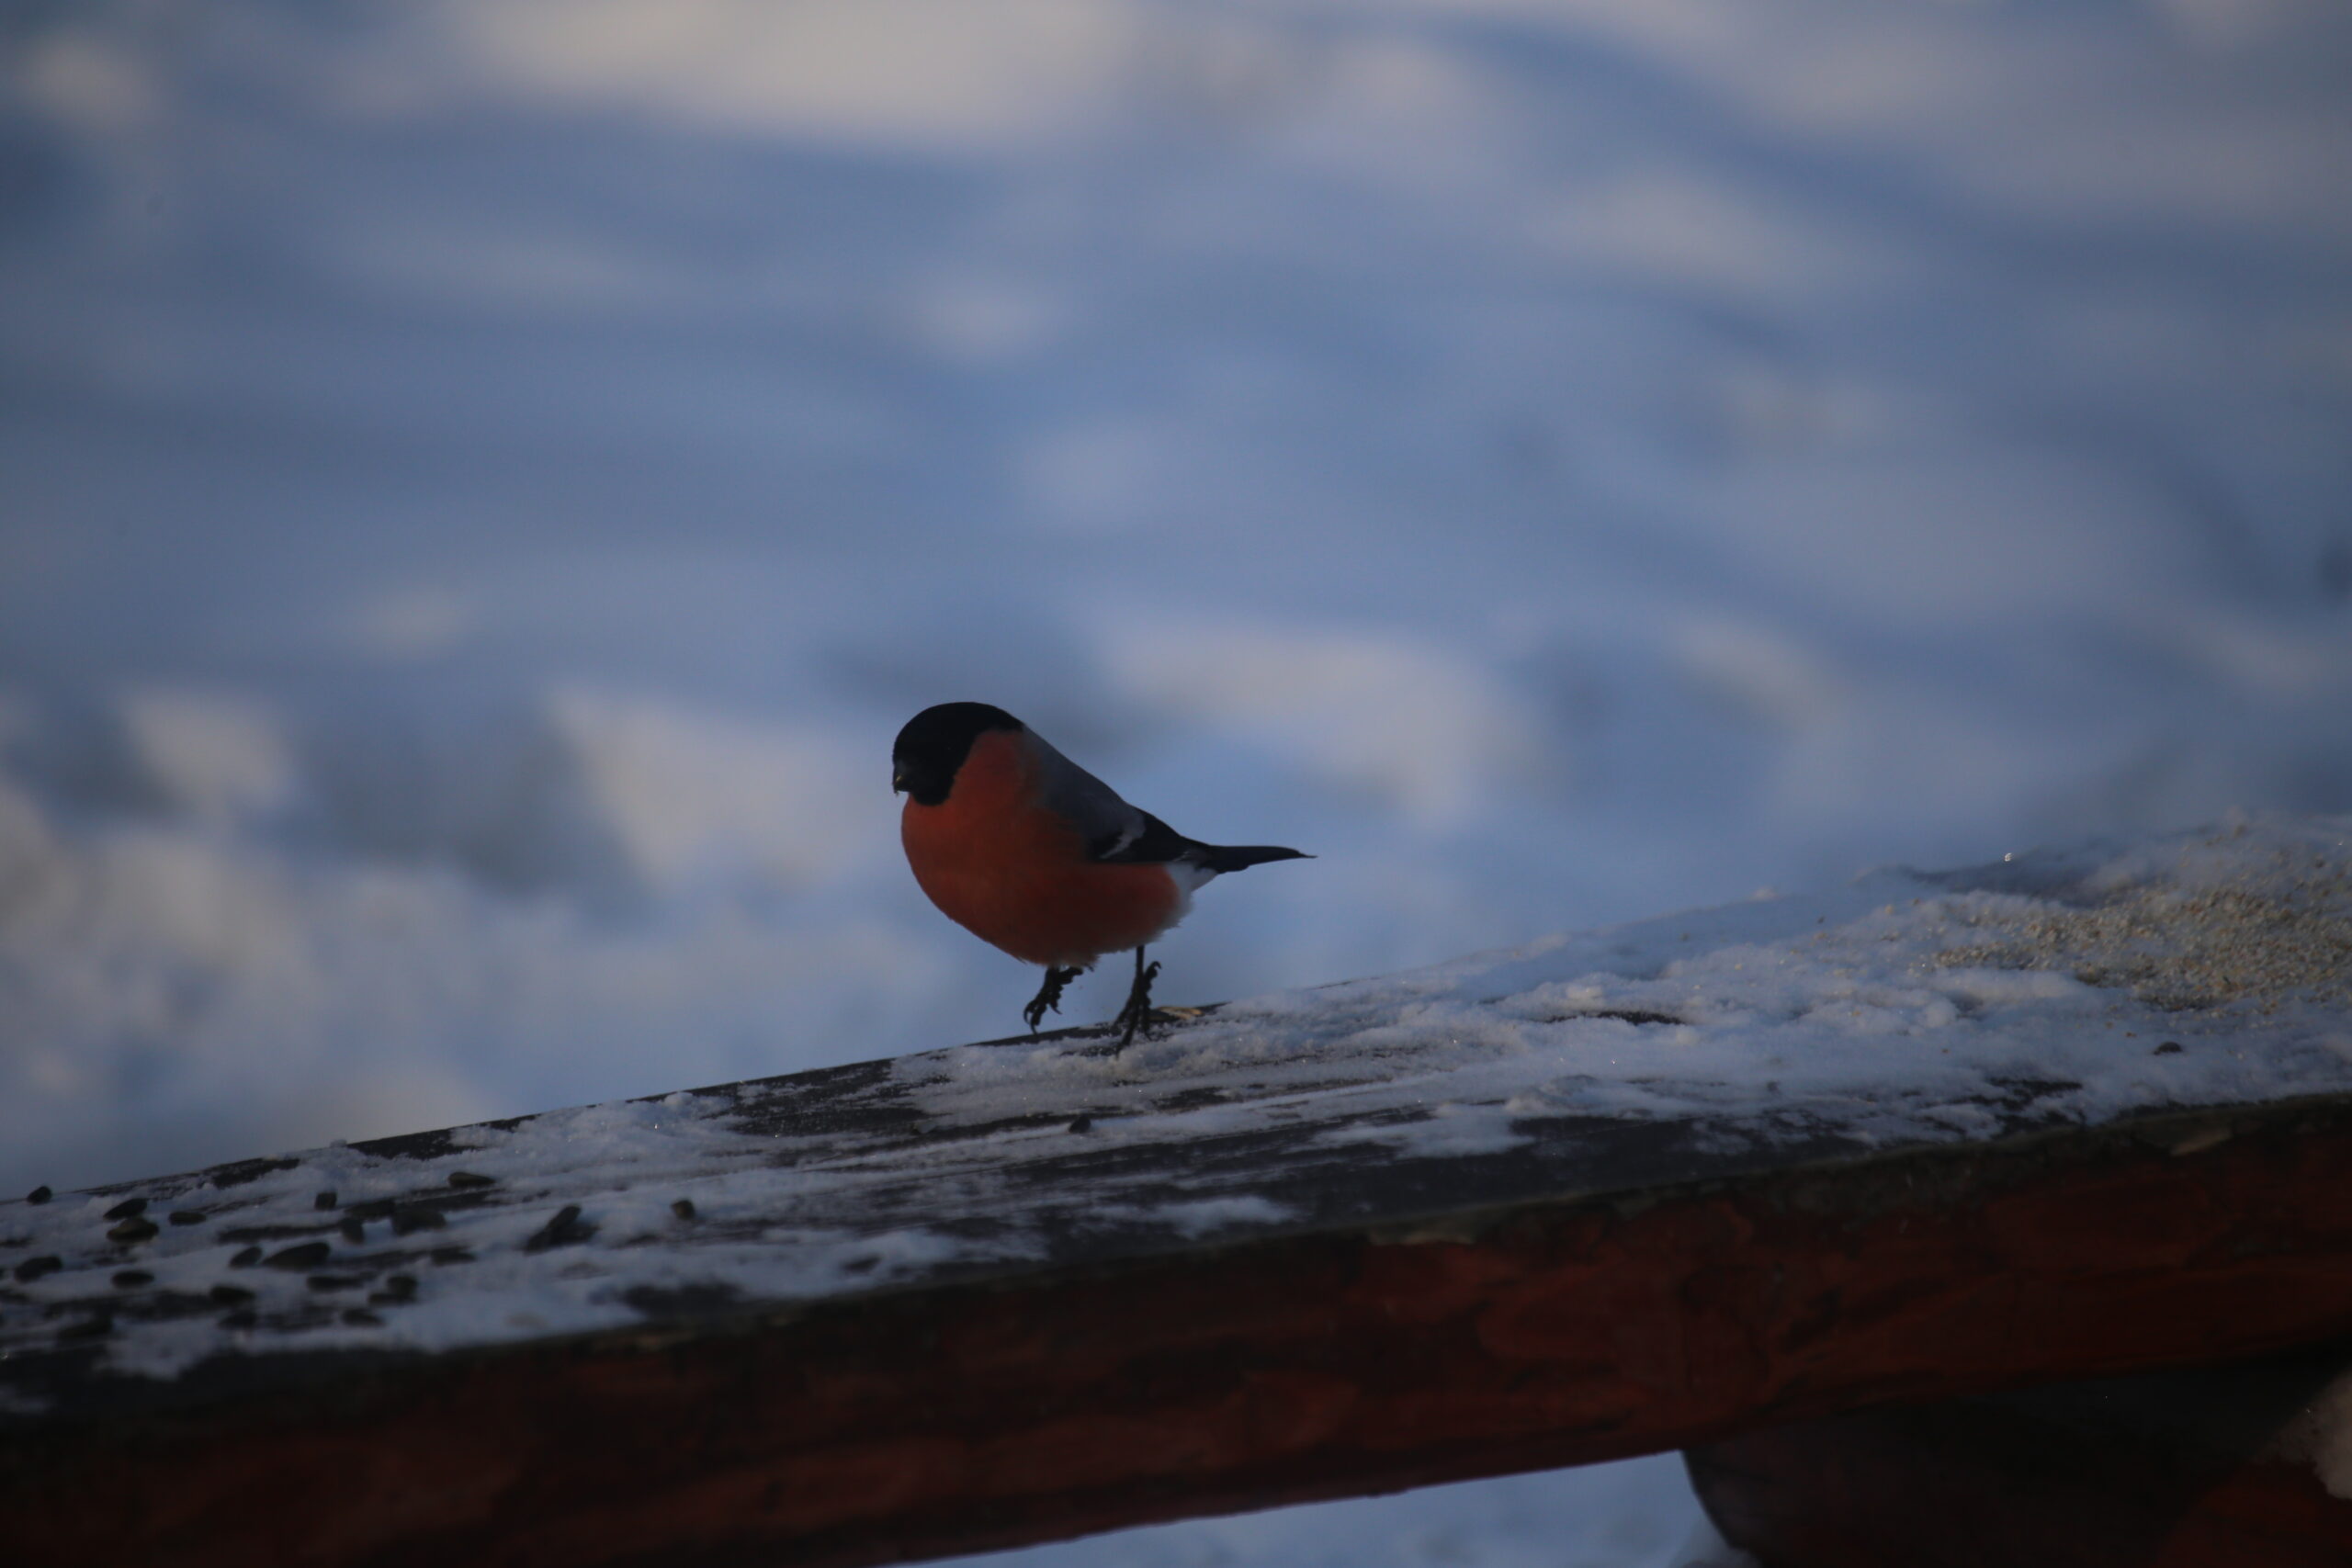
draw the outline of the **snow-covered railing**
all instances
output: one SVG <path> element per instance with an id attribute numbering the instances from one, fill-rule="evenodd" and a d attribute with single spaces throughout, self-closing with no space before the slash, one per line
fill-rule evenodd
<path id="1" fill-rule="evenodd" d="M 2227 1360 L 2352 1336 L 2352 823 L 2260 821 L 2132 848 L 2028 856 L 1967 873 L 1875 874 L 1839 893 L 1757 901 L 1207 1012 L 1114 1055 L 1100 1031 L 1078 1030 L 356 1145 L 0 1205 L 0 1500 L 11 1562 L 664 1562 L 897 1561 L 1170 1517 L 1654 1451 L 1881 1406 Z"/>

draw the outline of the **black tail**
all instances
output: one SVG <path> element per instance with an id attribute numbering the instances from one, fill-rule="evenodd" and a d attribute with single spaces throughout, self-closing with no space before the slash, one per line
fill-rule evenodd
<path id="1" fill-rule="evenodd" d="M 1197 844 L 1201 862 L 1208 870 L 1220 874 L 1234 872 L 1261 863 L 1296 858 L 1315 858 L 1294 849 L 1272 846 L 1221 846 Z"/>

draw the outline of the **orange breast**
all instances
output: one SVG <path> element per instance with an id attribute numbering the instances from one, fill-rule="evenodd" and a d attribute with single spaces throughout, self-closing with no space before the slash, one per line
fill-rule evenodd
<path id="1" fill-rule="evenodd" d="M 935 807 L 908 800 L 902 811 L 902 841 L 917 882 L 943 912 L 976 935 L 1026 963 L 1065 966 L 1086 966 L 1102 953 L 1145 945 L 1172 923 L 1182 908 L 1178 888 L 1167 872 L 1159 866 L 1090 863 L 1078 831 L 1037 804 L 1037 778 L 1023 735 L 995 730 L 977 739 L 946 800 Z"/>

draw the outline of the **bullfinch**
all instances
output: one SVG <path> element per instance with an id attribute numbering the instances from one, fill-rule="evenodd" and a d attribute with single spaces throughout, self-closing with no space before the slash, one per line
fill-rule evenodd
<path id="1" fill-rule="evenodd" d="M 1136 969 L 1127 1001 L 1113 1026 L 1122 1028 L 1121 1050 L 1149 1019 L 1149 988 L 1160 964 L 1144 964 L 1145 948 L 1184 917 L 1193 891 L 1217 875 L 1268 862 L 1307 857 L 1289 847 L 1210 845 L 1185 837 L 1127 802 L 1007 713 L 985 703 L 956 702 L 928 707 L 903 726 L 893 747 L 893 790 L 907 796 L 901 818 L 902 842 L 914 876 L 928 897 L 950 919 L 1016 959 L 1046 966 L 1045 984 L 1023 1011 L 1033 1034 L 1069 982 L 1108 953 L 1134 949 Z"/>

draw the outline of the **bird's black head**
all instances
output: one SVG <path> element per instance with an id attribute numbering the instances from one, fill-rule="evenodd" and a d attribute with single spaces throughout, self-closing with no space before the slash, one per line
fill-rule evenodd
<path id="1" fill-rule="evenodd" d="M 893 746 L 893 786 L 925 807 L 937 807 L 946 799 L 956 774 L 977 738 L 991 730 L 1019 731 L 1023 726 L 1011 715 L 988 704 L 958 702 L 934 705 L 922 711 L 903 727 Z"/>

